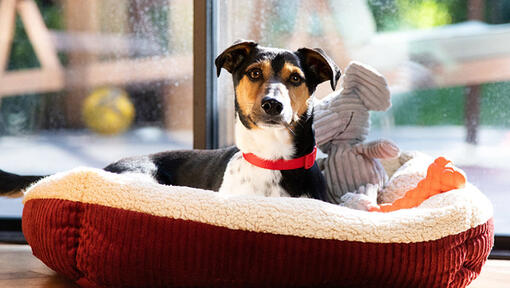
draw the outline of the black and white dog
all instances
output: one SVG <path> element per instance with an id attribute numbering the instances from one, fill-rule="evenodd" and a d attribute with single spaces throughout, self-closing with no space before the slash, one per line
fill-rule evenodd
<path id="1" fill-rule="evenodd" d="M 223 68 L 232 74 L 235 91 L 235 103 L 236 113 L 235 136 L 236 146 L 214 150 L 169 151 L 150 155 L 127 158 L 108 165 L 104 170 L 116 173 L 142 173 L 148 175 L 160 184 L 186 186 L 236 194 L 255 194 L 269 196 L 311 197 L 317 199 L 324 199 L 325 183 L 321 172 L 315 162 L 316 148 L 312 126 L 313 116 L 311 96 L 318 84 L 328 80 L 334 90 L 340 75 L 340 70 L 335 64 L 322 50 L 304 48 L 293 51 L 263 47 L 252 41 L 238 41 L 218 56 L 215 62 L 218 76 Z M 17 194 L 42 176 L 23 176 L 0 171 L 0 195 Z"/>

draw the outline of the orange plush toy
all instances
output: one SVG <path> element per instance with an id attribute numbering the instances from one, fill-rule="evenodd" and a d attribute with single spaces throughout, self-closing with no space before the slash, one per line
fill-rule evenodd
<path id="1" fill-rule="evenodd" d="M 418 183 L 417 187 L 407 192 L 402 198 L 398 199 L 392 203 L 387 203 L 376 206 L 370 207 L 368 211 L 375 212 L 389 212 L 401 209 L 405 209 L 417 207 L 428 198 L 437 194 L 464 187 L 466 182 L 466 178 L 462 171 L 454 166 L 451 162 L 442 157 L 439 157 L 428 167 L 427 174 L 425 178 Z"/>

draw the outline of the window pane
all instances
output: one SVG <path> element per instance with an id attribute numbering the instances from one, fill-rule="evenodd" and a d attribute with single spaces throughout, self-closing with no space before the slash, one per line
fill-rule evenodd
<path id="1" fill-rule="evenodd" d="M 153 1 L 131 0 L 92 0 L 84 1 L 65 0 L 61 1 L 26 1 L 15 20 L 15 29 L 5 72 L 0 76 L 0 169 L 20 174 L 50 174 L 79 166 L 102 167 L 120 158 L 171 149 L 192 147 L 192 27 L 193 2 L 185 0 L 157 0 Z M 22 207 L 20 199 L 8 200 L 0 198 L 0 216 L 20 216 Z"/>
<path id="2" fill-rule="evenodd" d="M 220 5 L 220 31 L 219 48 L 224 49 L 238 38 L 253 39 L 264 45 L 295 49 L 303 46 L 324 48 L 342 69 L 353 59 L 371 65 L 386 76 L 391 86 L 393 107 L 387 112 L 372 112 L 372 125 L 369 139 L 387 138 L 396 142 L 404 151 L 419 150 L 434 156 L 445 156 L 465 170 L 469 180 L 476 185 L 492 200 L 495 210 L 496 233 L 510 235 L 510 215 L 506 207 L 509 203 L 504 195 L 510 187 L 510 125 L 509 101 L 510 83 L 510 23 L 510 2 L 502 0 L 485 1 L 389 0 L 349 1 L 343 0 L 297 1 L 256 0 L 247 1 L 221 0 Z M 225 73 L 220 78 L 220 92 L 221 144 L 233 143 L 233 92 L 230 77 Z M 327 84 L 321 84 L 315 95 L 320 98 L 331 92 Z"/>

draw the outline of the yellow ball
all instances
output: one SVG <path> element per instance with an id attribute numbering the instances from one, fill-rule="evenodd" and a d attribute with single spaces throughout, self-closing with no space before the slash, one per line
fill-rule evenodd
<path id="1" fill-rule="evenodd" d="M 124 90 L 117 88 L 99 88 L 94 91 L 85 99 L 82 110 L 83 119 L 88 128 L 100 134 L 112 135 L 121 133 L 128 129 L 133 121 L 135 114 L 135 109 L 127 94 Z"/>

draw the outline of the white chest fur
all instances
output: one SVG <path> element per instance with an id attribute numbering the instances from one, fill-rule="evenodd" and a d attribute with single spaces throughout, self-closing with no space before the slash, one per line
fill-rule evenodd
<path id="1" fill-rule="evenodd" d="M 257 167 L 247 162 L 242 156 L 242 152 L 237 152 L 229 162 L 226 168 L 222 184 L 219 190 L 220 193 L 253 195 L 257 195 L 271 197 L 288 197 L 289 195 L 279 184 L 282 176 L 281 172 L 277 170 L 271 170 Z"/>
<path id="2" fill-rule="evenodd" d="M 282 159 L 290 159 L 294 152 L 294 145 L 291 137 L 285 128 L 277 127 L 264 127 L 248 129 L 236 118 L 235 130 L 236 134 L 236 144 L 241 151 L 236 153 L 229 162 L 225 171 L 223 181 L 219 191 L 220 193 L 239 194 L 245 194 L 277 197 L 290 196 L 279 184 L 282 176 L 281 171 L 260 168 L 249 163 L 243 158 L 242 153 L 252 153 L 264 159 L 271 160 Z"/>
<path id="3" fill-rule="evenodd" d="M 236 145 L 243 153 L 252 153 L 259 157 L 269 160 L 286 159 L 291 159 L 295 150 L 293 140 L 288 129 L 281 127 L 257 127 L 252 129 L 248 129 L 237 119 L 235 126 L 235 139 Z"/>

